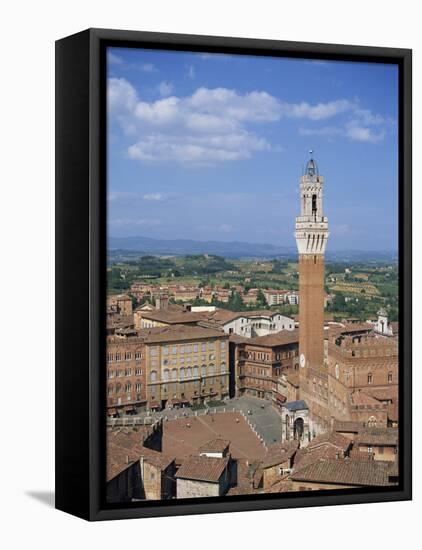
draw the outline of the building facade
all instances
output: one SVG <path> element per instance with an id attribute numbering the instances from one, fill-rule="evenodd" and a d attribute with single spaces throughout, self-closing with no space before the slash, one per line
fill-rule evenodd
<path id="1" fill-rule="evenodd" d="M 222 332 L 197 326 L 174 325 L 161 329 L 157 328 L 151 329 L 144 334 L 146 377 L 146 390 L 147 408 L 152 409 L 161 409 L 188 404 L 199 404 L 210 401 L 226 399 L 229 395 L 229 353 L 228 336 Z"/>
<path id="2" fill-rule="evenodd" d="M 277 400 L 284 402 L 286 398 L 278 393 L 278 383 L 282 373 L 292 370 L 298 370 L 299 366 L 298 347 L 298 330 L 289 330 L 266 336 L 249 339 L 244 339 L 236 343 L 237 351 L 235 358 L 236 395 L 250 395 L 276 402 Z"/>
<path id="3" fill-rule="evenodd" d="M 146 403 L 146 378 L 144 344 L 143 338 L 137 337 L 128 337 L 108 336 L 107 341 L 106 361 L 107 379 L 107 411 L 109 415 L 115 415 L 121 412 L 126 413 L 133 412 L 140 407 L 145 407 Z"/>
<path id="4" fill-rule="evenodd" d="M 370 324 L 365 325 L 352 325 L 331 333 L 328 339 L 328 362 L 329 402 L 332 415 L 339 420 L 349 420 L 359 422 L 369 426 L 386 427 L 389 423 L 389 418 L 393 409 L 390 405 L 396 405 L 398 401 L 399 366 L 398 361 L 398 338 L 390 336 L 384 336 L 372 329 Z M 390 418 L 393 423 L 395 418 Z"/>

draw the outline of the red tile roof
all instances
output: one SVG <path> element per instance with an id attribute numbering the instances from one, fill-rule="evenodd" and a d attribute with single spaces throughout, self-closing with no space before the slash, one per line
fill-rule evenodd
<path id="1" fill-rule="evenodd" d="M 342 460 L 321 460 L 308 465 L 293 473 L 290 478 L 294 481 L 304 481 L 320 483 L 359 486 L 384 486 L 391 485 L 389 478 L 389 466 L 387 462 L 375 461 L 354 461 L 347 459 Z"/>
<path id="2" fill-rule="evenodd" d="M 115 477 L 135 462 L 140 460 L 141 458 L 155 465 L 160 469 L 164 470 L 172 463 L 174 459 L 168 455 L 155 451 L 144 446 L 144 442 L 151 433 L 153 427 L 149 426 L 138 427 L 136 431 L 129 428 L 122 428 L 115 430 L 107 430 L 107 481 Z"/>
<path id="3" fill-rule="evenodd" d="M 215 453 L 222 453 L 230 446 L 230 442 L 231 441 L 218 438 L 211 440 L 202 445 L 199 449 L 199 453 L 208 453 L 206 452 Z"/>
<path id="4" fill-rule="evenodd" d="M 214 458 L 203 456 L 192 456 L 185 459 L 176 474 L 176 478 L 189 479 L 217 483 L 227 467 L 230 458 Z"/>
<path id="5" fill-rule="evenodd" d="M 381 428 L 375 427 L 366 427 L 359 431 L 358 435 L 356 439 L 356 443 L 359 444 L 374 446 L 397 446 L 398 442 L 398 429 L 390 427 Z"/>

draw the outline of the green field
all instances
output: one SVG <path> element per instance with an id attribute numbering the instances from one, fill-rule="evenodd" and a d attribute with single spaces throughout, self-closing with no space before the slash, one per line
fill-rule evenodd
<path id="1" fill-rule="evenodd" d="M 134 256 L 109 263 L 107 275 L 109 293 L 129 292 L 131 284 L 136 281 L 158 285 L 174 284 L 231 288 L 240 285 L 247 291 L 252 288 L 270 289 L 298 290 L 298 263 L 284 260 L 249 260 L 231 259 L 210 255 L 187 255 L 185 256 Z M 398 267 L 396 263 L 375 265 L 372 260 L 368 265 L 362 262 L 350 263 L 326 263 L 325 289 L 332 299 L 326 309 L 337 317 L 355 317 L 363 320 L 374 317 L 381 306 L 388 308 L 391 321 L 398 318 Z M 215 303 L 221 307 L 244 309 L 262 307 L 281 310 L 288 314 L 297 313 L 297 307 L 288 305 L 269 308 L 262 299 L 262 293 L 257 304 L 246 305 L 236 296 L 227 304 Z M 196 300 L 197 305 L 203 302 Z"/>

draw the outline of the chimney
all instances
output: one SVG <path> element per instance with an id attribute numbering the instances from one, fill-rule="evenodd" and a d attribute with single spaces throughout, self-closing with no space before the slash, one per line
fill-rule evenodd
<path id="1" fill-rule="evenodd" d="M 168 309 L 168 296 L 166 295 L 158 295 L 156 298 L 156 308 L 157 310 L 161 310 Z"/>

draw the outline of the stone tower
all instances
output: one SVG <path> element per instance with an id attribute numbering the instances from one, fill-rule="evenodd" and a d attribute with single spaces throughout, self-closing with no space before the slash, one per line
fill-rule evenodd
<path id="1" fill-rule="evenodd" d="M 313 435 L 325 430 L 329 424 L 330 420 L 328 408 L 328 374 L 324 359 L 324 277 L 325 269 L 324 258 L 328 234 L 328 221 L 323 212 L 323 188 L 324 178 L 319 174 L 315 160 L 311 157 L 307 163 L 304 175 L 300 178 L 300 193 L 301 211 L 300 216 L 296 217 L 295 234 L 299 258 L 299 344 L 300 366 L 300 398 L 306 401 L 309 408 L 310 427 Z"/>

